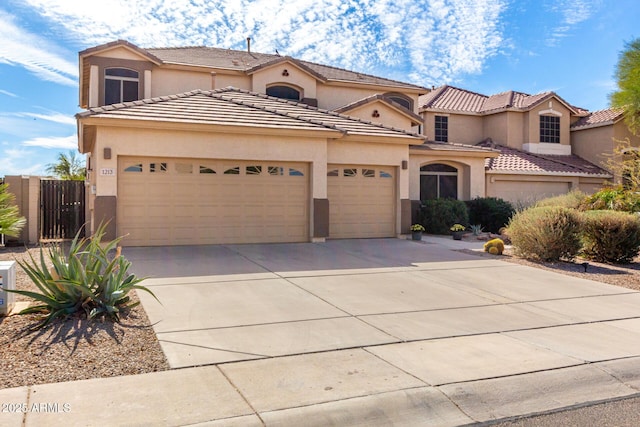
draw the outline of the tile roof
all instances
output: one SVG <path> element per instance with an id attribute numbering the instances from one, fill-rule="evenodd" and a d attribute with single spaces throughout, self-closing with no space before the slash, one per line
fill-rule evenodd
<path id="1" fill-rule="evenodd" d="M 585 110 L 577 108 L 567 103 L 554 92 L 544 92 L 534 95 L 513 91 L 504 92 L 488 96 L 451 86 L 445 85 L 435 89 L 430 93 L 419 97 L 419 106 L 422 111 L 427 110 L 435 110 L 479 114 L 490 114 L 502 110 L 518 110 L 525 111 L 534 107 L 550 97 L 555 97 L 565 104 L 577 115 L 585 114 Z"/>
<path id="2" fill-rule="evenodd" d="M 301 60 L 287 56 L 282 56 L 278 54 L 268 54 L 210 47 L 197 46 L 193 47 L 155 48 L 142 49 L 165 63 L 183 64 L 212 67 L 248 72 L 252 72 L 262 67 L 285 60 L 294 62 L 309 70 L 318 77 L 326 81 L 342 81 L 394 87 L 419 91 L 423 93 L 429 91 L 426 88 L 416 85 L 334 67 Z"/>
<path id="3" fill-rule="evenodd" d="M 608 108 L 610 109 L 599 110 L 591 113 L 587 116 L 582 118 L 573 124 L 571 126 L 571 130 L 579 130 L 602 126 L 611 125 L 623 118 L 624 110 L 617 108 Z"/>
<path id="4" fill-rule="evenodd" d="M 531 153 L 500 145 L 494 144 L 490 141 L 485 141 L 477 145 L 494 148 L 500 151 L 500 155 L 495 158 L 489 158 L 485 160 L 485 168 L 488 172 L 501 173 L 539 174 L 546 175 L 573 175 L 597 177 L 609 178 L 610 174 L 597 166 L 575 155 L 547 155 Z"/>
<path id="5" fill-rule="evenodd" d="M 246 126 L 281 129 L 332 130 L 347 135 L 382 137 L 405 138 L 409 141 L 421 141 L 425 137 L 402 130 L 376 124 L 326 110 L 320 109 L 303 104 L 229 87 L 224 89 L 208 91 L 196 90 L 181 94 L 129 102 L 94 108 L 78 114 L 79 119 L 91 117 L 197 124 L 204 124 L 234 126 Z"/>

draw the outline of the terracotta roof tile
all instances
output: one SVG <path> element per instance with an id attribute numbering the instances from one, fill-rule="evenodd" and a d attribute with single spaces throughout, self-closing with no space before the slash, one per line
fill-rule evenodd
<path id="1" fill-rule="evenodd" d="M 443 86 L 433 90 L 431 93 L 421 96 L 419 105 L 422 111 L 427 110 L 434 110 L 481 114 L 490 114 L 504 109 L 526 110 L 530 109 L 552 96 L 556 96 L 578 115 L 584 114 L 584 110 L 575 107 L 568 104 L 553 92 L 544 92 L 534 95 L 513 91 L 504 92 L 488 96 L 450 86 Z"/>
<path id="2" fill-rule="evenodd" d="M 166 63 L 173 63 L 222 68 L 247 72 L 255 71 L 261 67 L 286 59 L 296 62 L 309 69 L 319 77 L 325 80 L 355 82 L 359 83 L 395 87 L 423 92 L 428 92 L 426 88 L 416 85 L 357 72 L 301 60 L 289 57 L 285 57 L 275 54 L 268 54 L 210 47 L 196 46 L 192 47 L 158 48 L 143 49 Z"/>
<path id="3" fill-rule="evenodd" d="M 227 88 L 211 91 L 196 90 L 181 94 L 94 108 L 76 115 L 80 119 L 90 117 L 167 122 L 196 123 L 217 125 L 318 130 L 324 129 L 337 131 L 347 135 L 365 135 L 379 137 L 405 138 L 410 141 L 421 141 L 425 137 L 401 130 L 372 123 L 333 112 L 312 107 L 306 105 L 233 88 Z"/>
<path id="4" fill-rule="evenodd" d="M 501 173 L 524 173 L 554 175 L 574 175 L 600 177 L 606 178 L 611 177 L 609 173 L 595 165 L 575 155 L 548 155 L 536 154 L 527 152 L 504 146 L 498 145 L 486 141 L 479 144 L 481 146 L 494 148 L 500 151 L 500 155 L 498 157 L 485 160 L 485 167 L 487 171 Z"/>
<path id="5" fill-rule="evenodd" d="M 587 116 L 583 117 L 572 125 L 571 126 L 571 130 L 578 130 L 613 124 L 623 118 L 624 110 L 615 108 L 606 109 L 597 111 L 591 113 Z"/>

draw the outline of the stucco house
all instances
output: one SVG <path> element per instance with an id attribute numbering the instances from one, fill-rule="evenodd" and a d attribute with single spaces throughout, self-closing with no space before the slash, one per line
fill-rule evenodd
<path id="1" fill-rule="evenodd" d="M 418 98 L 430 91 L 424 87 L 272 54 L 242 51 L 204 47 L 144 49 L 121 40 L 80 51 L 80 106 L 87 110 L 77 115 L 80 152 L 87 155 L 89 196 L 87 217 L 93 230 L 101 220 L 110 220 L 109 237 L 126 234 L 125 245 L 163 245 L 221 243 L 322 241 L 326 238 L 365 237 L 394 237 L 408 232 L 422 193 L 454 187 L 458 197 L 466 199 L 485 195 L 485 160 L 499 154 L 491 148 L 425 142 L 420 132 L 423 118 L 418 114 Z M 426 165 L 433 165 L 434 171 L 420 171 Z"/>
<path id="2" fill-rule="evenodd" d="M 486 196 L 499 197 L 520 205 L 529 204 L 539 199 L 577 189 L 590 193 L 597 191 L 612 175 L 601 167 L 599 153 L 612 148 L 612 141 L 607 135 L 585 130 L 595 114 L 572 105 L 553 92 L 546 92 L 533 95 L 510 91 L 489 96 L 446 85 L 434 89 L 419 98 L 419 114 L 424 118 L 424 133 L 428 141 L 447 143 L 454 141 L 463 144 L 492 148 L 499 151 L 500 156 L 486 159 L 485 182 Z"/>

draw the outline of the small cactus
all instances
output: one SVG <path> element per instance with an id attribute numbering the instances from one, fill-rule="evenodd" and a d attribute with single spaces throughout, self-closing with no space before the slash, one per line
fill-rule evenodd
<path id="1" fill-rule="evenodd" d="M 495 255 L 502 255 L 502 254 L 504 250 L 504 243 L 501 239 L 497 238 L 485 242 L 484 246 L 484 250 L 489 253 Z"/>

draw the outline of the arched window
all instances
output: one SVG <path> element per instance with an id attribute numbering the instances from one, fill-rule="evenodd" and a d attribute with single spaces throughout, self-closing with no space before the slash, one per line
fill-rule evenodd
<path id="1" fill-rule="evenodd" d="M 458 170 L 454 167 L 444 164 L 430 164 L 420 167 L 420 200 L 426 200 L 444 198 L 448 198 L 457 199 Z"/>
<path id="2" fill-rule="evenodd" d="M 299 101 L 300 99 L 300 92 L 292 87 L 286 86 L 272 86 L 266 89 L 266 95 L 284 99 Z"/>
<path id="3" fill-rule="evenodd" d="M 387 99 L 388 99 L 400 105 L 410 111 L 413 111 L 413 103 L 412 99 L 404 95 L 397 93 L 388 93 L 384 95 Z"/>
<path id="4" fill-rule="evenodd" d="M 107 68 L 105 71 L 105 105 L 109 105 L 117 103 L 139 100 L 139 73 L 134 70 L 123 68 Z"/>

